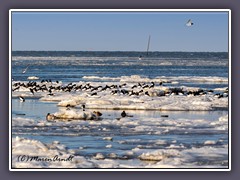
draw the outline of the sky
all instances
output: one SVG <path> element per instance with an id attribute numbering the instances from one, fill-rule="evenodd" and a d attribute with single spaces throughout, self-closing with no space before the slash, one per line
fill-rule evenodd
<path id="1" fill-rule="evenodd" d="M 148 37 L 151 36 L 149 51 L 176 51 L 199 52 L 228 52 L 228 12 L 12 12 L 12 51 L 18 50 L 55 51 L 147 51 Z M 190 18 L 194 24 L 190 27 L 185 25 Z"/>

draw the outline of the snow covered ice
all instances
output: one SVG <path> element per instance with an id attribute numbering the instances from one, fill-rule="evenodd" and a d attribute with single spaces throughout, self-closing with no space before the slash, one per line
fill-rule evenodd
<path id="1" fill-rule="evenodd" d="M 50 55 L 58 52 L 52 52 L 36 55 L 40 52 L 25 52 L 23 56 L 17 53 L 12 58 L 12 117 L 11 121 L 12 143 L 12 168 L 70 168 L 83 169 L 87 168 L 102 169 L 150 168 L 157 169 L 168 169 L 189 168 L 202 169 L 206 168 L 225 169 L 229 168 L 229 109 L 228 62 L 227 55 L 223 53 L 166 53 L 150 52 L 149 61 L 143 58 L 140 62 L 138 52 L 123 52 L 124 56 L 119 52 L 105 52 L 106 56 L 99 52 L 101 56 L 94 56 L 90 55 L 84 56 L 78 54 L 69 56 L 62 52 L 58 56 Z M 40 159 L 31 161 L 26 159 L 36 156 Z M 28 70 L 23 75 L 22 70 L 26 68 L 30 64 Z M 26 101 L 18 100 L 21 95 Z M 47 115 L 53 118 L 48 119 Z"/>

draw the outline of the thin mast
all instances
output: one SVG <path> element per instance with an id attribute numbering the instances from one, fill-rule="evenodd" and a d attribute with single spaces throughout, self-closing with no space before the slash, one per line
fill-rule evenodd
<path id="1" fill-rule="evenodd" d="M 147 55 L 148 57 L 148 53 L 150 44 L 151 35 L 149 35 L 148 43 L 147 50 Z"/>

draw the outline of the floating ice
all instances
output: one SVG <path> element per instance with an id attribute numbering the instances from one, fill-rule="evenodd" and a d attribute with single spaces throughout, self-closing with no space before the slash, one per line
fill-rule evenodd
<path id="1" fill-rule="evenodd" d="M 61 87 L 57 85 L 50 84 L 44 87 L 50 89 L 53 94 L 49 94 L 49 90 L 45 92 L 45 90 L 35 92 L 32 94 L 29 89 L 22 85 L 18 87 L 15 87 L 22 83 L 14 82 L 13 85 L 16 90 L 15 89 L 12 95 L 16 97 L 20 95 L 26 98 L 29 97 L 43 97 L 39 100 L 46 101 L 57 101 L 59 106 L 67 107 L 68 106 L 77 107 L 85 104 L 87 109 L 125 109 L 148 110 L 213 110 L 217 108 L 223 108 L 227 109 L 228 105 L 227 88 L 223 88 L 210 91 L 197 88 L 187 87 L 179 87 L 163 86 L 156 84 L 166 80 L 166 77 L 161 77 L 152 79 L 135 75 L 130 76 L 122 76 L 120 82 L 116 83 L 86 82 L 73 83 Z M 195 77 L 195 80 L 214 81 L 219 81 L 219 76 L 215 78 L 213 77 L 209 78 L 205 77 Z M 174 78 L 187 80 L 187 77 L 167 77 L 174 81 Z M 58 90 L 62 88 L 66 90 L 72 89 L 70 93 L 63 90 Z M 219 93 L 226 93 L 221 97 Z M 188 79 L 194 81 L 194 77 Z M 222 77 L 221 81 L 225 81 Z M 212 92 L 216 91 L 218 94 Z"/>
<path id="2" fill-rule="evenodd" d="M 111 137 L 104 137 L 103 140 L 113 141 L 112 140 L 114 139 Z"/>
<path id="3" fill-rule="evenodd" d="M 226 116 L 221 116 L 219 119 L 220 122 L 228 122 L 228 115 L 224 115 Z"/>
<path id="4" fill-rule="evenodd" d="M 214 141 L 208 140 L 204 142 L 204 145 L 215 145 L 217 143 Z"/>
<path id="5" fill-rule="evenodd" d="M 95 157 L 94 158 L 98 160 L 101 159 L 105 159 L 104 155 L 101 153 L 97 153 Z"/>
<path id="6" fill-rule="evenodd" d="M 34 76 L 30 76 L 26 79 L 31 80 L 38 80 L 40 78 L 35 76 Z"/>
<path id="7" fill-rule="evenodd" d="M 112 145 L 110 144 L 105 146 L 107 147 L 105 148 L 112 148 Z"/>
<path id="8" fill-rule="evenodd" d="M 33 119 L 25 118 L 18 117 L 14 117 L 13 119 L 12 117 L 12 126 L 27 126 L 35 124 L 35 121 Z"/>
<path id="9" fill-rule="evenodd" d="M 155 154 L 157 153 L 153 154 L 147 153 L 143 153 L 143 154 L 139 156 L 140 161 L 141 160 L 156 161 L 160 161 L 164 158 L 166 158 L 166 156 L 162 153 L 157 152 L 159 153 Z"/>
<path id="10" fill-rule="evenodd" d="M 161 149 L 157 150 L 151 149 L 142 149 L 136 148 L 131 151 L 126 152 L 126 156 L 124 155 L 121 157 L 114 153 L 110 153 L 107 157 L 101 153 L 96 153 L 93 157 L 88 159 L 78 155 L 75 155 L 76 150 L 69 149 L 67 150 L 65 146 L 58 142 L 54 142 L 49 144 L 45 144 L 39 141 L 22 138 L 17 136 L 16 138 L 12 138 L 12 166 L 15 168 L 114 168 L 122 168 L 126 167 L 131 168 L 223 168 L 227 167 L 228 148 L 227 144 L 219 147 L 206 146 L 198 148 L 194 147 L 187 149 Z M 29 155 L 31 157 L 37 156 L 43 159 L 50 159 L 57 156 L 62 159 L 66 159 L 70 157 L 70 156 L 74 156 L 72 161 L 19 161 L 19 156 L 20 158 L 25 155 Z M 129 157 L 133 157 L 136 156 L 143 162 L 139 163 L 136 159 L 129 159 Z M 214 162 L 216 159 L 222 163 L 215 164 Z M 148 163 L 148 161 L 153 161 L 157 163 Z M 200 157 L 201 163 L 199 160 Z"/>
<path id="11" fill-rule="evenodd" d="M 57 119 L 64 120 L 100 120 L 100 117 L 93 113 L 92 112 L 79 110 L 79 111 L 71 109 L 65 109 L 67 110 L 62 110 L 53 114 L 55 118 L 53 119 L 55 120 L 59 120 Z"/>
<path id="12" fill-rule="evenodd" d="M 89 162 L 88 160 L 81 156 L 74 156 L 74 158 L 70 161 L 62 161 L 59 159 L 67 160 L 73 154 L 69 154 L 64 145 L 53 143 L 48 145 L 48 144 L 41 143 L 40 141 L 21 138 L 19 137 L 15 137 L 17 138 L 12 138 L 12 167 L 15 168 L 91 168 L 95 167 L 93 163 Z M 31 159 L 31 158 L 36 158 L 32 160 Z M 39 160 L 34 160 L 37 158 Z"/>

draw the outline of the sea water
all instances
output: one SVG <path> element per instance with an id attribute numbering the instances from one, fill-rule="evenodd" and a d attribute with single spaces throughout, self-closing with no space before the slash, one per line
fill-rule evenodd
<path id="1" fill-rule="evenodd" d="M 50 79 L 54 81 L 72 82 L 85 81 L 87 77 L 99 77 L 91 79 L 93 81 L 104 81 L 103 77 L 115 78 L 119 78 L 123 76 L 139 75 L 143 77 L 153 78 L 165 76 L 166 77 L 188 77 L 188 81 L 179 80 L 181 84 L 189 86 L 196 86 L 212 88 L 215 87 L 223 87 L 227 86 L 227 82 L 223 82 L 219 81 L 212 83 L 201 81 L 201 77 L 219 77 L 228 78 L 228 53 L 213 53 L 207 52 L 203 53 L 191 52 L 150 52 L 148 56 L 144 56 L 141 60 L 137 59 L 139 55 L 144 54 L 141 52 L 65 52 L 45 52 L 23 51 L 19 52 L 13 52 L 12 63 L 12 79 L 16 81 L 24 81 L 30 76 L 36 76 L 42 79 Z M 196 77 L 200 80 L 197 82 L 191 82 L 191 77 Z M 22 70 L 26 68 L 30 64 L 29 70 L 24 74 L 22 74 Z"/>
<path id="2" fill-rule="evenodd" d="M 13 137 L 18 136 L 38 140 L 44 143 L 50 143 L 57 140 L 68 148 L 75 150 L 75 155 L 79 155 L 90 158 L 94 156 L 98 153 L 102 153 L 106 158 L 111 153 L 115 153 L 120 157 L 124 157 L 128 151 L 136 152 L 140 149 L 139 153 L 136 153 L 128 158 L 136 160 L 142 152 L 150 152 L 161 149 L 176 149 L 186 155 L 185 151 L 193 151 L 195 154 L 194 148 L 219 148 L 228 146 L 228 125 L 225 123 L 219 123 L 219 118 L 224 117 L 228 114 L 228 111 L 168 111 L 164 112 L 158 111 L 130 110 L 127 112 L 132 116 L 120 122 L 115 120 L 120 116 L 121 110 L 102 110 L 103 118 L 102 122 L 86 122 L 80 121 L 63 123 L 61 122 L 47 124 L 45 118 L 48 112 L 52 113 L 57 111 L 61 108 L 57 106 L 57 102 L 49 102 L 41 101 L 37 98 L 28 98 L 25 102 L 21 102 L 16 98 L 12 98 L 12 113 L 13 125 L 11 130 Z M 12 53 L 12 80 L 15 82 L 27 82 L 29 77 L 34 76 L 38 77 L 38 82 L 44 79 L 55 81 L 60 81 L 66 84 L 72 82 L 99 82 L 116 83 L 122 80 L 130 79 L 134 76 L 143 78 L 156 79 L 160 78 L 170 81 L 170 85 L 174 87 L 196 87 L 205 89 L 228 88 L 228 53 L 198 52 L 150 52 L 148 56 L 141 52 L 78 52 L 60 51 L 52 52 L 44 51 L 40 52 L 30 51 L 16 51 Z M 222 156 L 217 158 L 204 156 L 193 155 L 195 158 L 188 160 L 184 158 L 188 165 L 203 165 L 213 167 L 226 167 L 228 158 L 226 153 Z M 143 162 L 135 161 L 133 167 L 144 166 Z M 104 140 L 104 137 L 111 137 L 111 141 Z M 161 117 L 162 114 L 168 114 L 167 118 Z M 21 72 L 28 66 L 26 73 Z M 159 144 L 158 140 L 165 141 Z M 42 122 L 45 125 L 39 126 Z M 180 163 L 178 167 L 183 167 Z M 137 57 L 142 56 L 141 60 Z M 27 120 L 25 124 L 21 124 Z"/>

